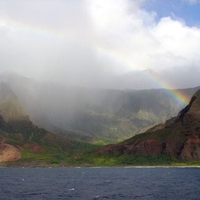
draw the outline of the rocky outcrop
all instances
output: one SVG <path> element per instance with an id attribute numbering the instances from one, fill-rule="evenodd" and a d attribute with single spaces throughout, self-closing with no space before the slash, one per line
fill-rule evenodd
<path id="1" fill-rule="evenodd" d="M 21 158 L 21 154 L 19 150 L 20 149 L 18 149 L 15 147 L 11 145 L 6 143 L 6 140 L 2 137 L 0 137 L 0 163 L 3 162 L 8 162 L 15 161 Z"/>
<path id="2" fill-rule="evenodd" d="M 199 160 L 200 158 L 200 138 L 195 135 L 191 136 L 189 136 L 189 137 L 185 143 L 182 151 L 180 155 L 180 158 L 183 160 Z"/>

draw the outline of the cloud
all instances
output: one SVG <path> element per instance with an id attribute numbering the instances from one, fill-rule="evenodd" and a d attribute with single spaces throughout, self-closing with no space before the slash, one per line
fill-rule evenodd
<path id="1" fill-rule="evenodd" d="M 200 0 L 186 0 L 184 1 L 192 5 L 199 3 L 200 3 Z"/>
<path id="2" fill-rule="evenodd" d="M 157 65 L 161 60 L 163 68 L 173 67 L 180 66 L 184 67 L 189 66 L 192 64 L 198 64 L 199 60 L 198 46 L 200 43 L 200 29 L 196 28 L 192 28 L 185 26 L 182 22 L 173 20 L 169 17 L 160 20 L 158 24 L 153 28 L 152 27 L 151 32 L 154 38 L 157 42 L 157 44 L 154 48 L 154 50 L 151 55 L 156 59 L 155 61 L 155 65 Z"/>
<path id="3" fill-rule="evenodd" d="M 175 70 L 174 79 L 179 76 L 177 69 L 190 69 L 191 66 L 199 68 L 200 54 L 198 50 L 200 43 L 200 29 L 197 27 L 189 27 L 185 25 L 183 20 L 175 19 L 171 17 L 162 18 L 156 21 L 156 12 L 148 12 L 140 6 L 146 1 L 116 0 L 85 0 L 81 1 L 77 0 L 61 1 L 45 0 L 37 1 L 29 0 L 23 1 L 6 0 L 8 1 L 0 0 L 1 11 L 0 16 L 0 70 L 11 69 L 19 70 L 28 76 L 43 80 L 49 80 L 71 85 L 75 85 L 99 87 L 112 87 L 114 76 L 130 71 L 136 70 L 153 69 L 157 71 Z M 192 83 L 196 84 L 196 80 Z"/>

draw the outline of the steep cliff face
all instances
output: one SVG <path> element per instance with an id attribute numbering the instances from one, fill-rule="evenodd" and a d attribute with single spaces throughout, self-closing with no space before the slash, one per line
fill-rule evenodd
<path id="1" fill-rule="evenodd" d="M 158 125 L 150 129 L 144 133 L 133 137 L 121 143 L 114 145 L 107 146 L 107 147 L 102 149 L 97 153 L 101 154 L 108 153 L 112 154 L 116 152 L 120 154 L 128 154 L 144 156 L 152 155 L 156 156 L 165 155 L 163 156 L 173 157 L 178 159 L 187 161 L 194 160 L 200 160 L 200 89 L 195 93 L 196 99 L 192 104 L 189 110 L 184 114 L 183 122 L 179 120 L 179 116 L 173 118 L 169 120 L 164 124 Z"/>

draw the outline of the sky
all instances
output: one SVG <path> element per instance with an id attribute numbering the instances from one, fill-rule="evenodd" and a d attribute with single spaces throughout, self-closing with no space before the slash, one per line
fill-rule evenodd
<path id="1" fill-rule="evenodd" d="M 164 87 L 168 85 L 175 88 L 194 87 L 200 85 L 200 53 L 199 49 L 200 45 L 200 0 L 88 0 L 15 0 L 0 0 L 0 73 L 13 71 L 38 80 L 51 81 L 66 85 L 89 87 L 102 87 L 115 88 L 116 82 L 127 88 L 135 86 L 134 89 L 157 87 Z M 138 71 L 144 74 L 143 79 L 136 83 Z M 151 84 L 147 83 L 143 84 L 145 78 L 155 83 Z M 129 76 L 129 82 L 127 82 L 127 76 Z"/>

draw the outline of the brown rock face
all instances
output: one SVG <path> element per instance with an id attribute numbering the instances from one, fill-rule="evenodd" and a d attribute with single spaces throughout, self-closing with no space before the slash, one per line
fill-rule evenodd
<path id="1" fill-rule="evenodd" d="M 159 155 L 161 154 L 163 150 L 163 146 L 162 143 L 159 142 L 154 139 L 146 139 L 148 140 L 141 141 L 136 144 L 132 146 L 133 145 L 128 146 L 126 151 L 125 152 L 129 154 L 141 155 L 144 156 L 152 155 L 156 156 L 154 155 Z"/>
<path id="2" fill-rule="evenodd" d="M 171 157 L 179 157 L 180 152 L 181 152 L 183 147 L 183 143 L 178 141 L 176 141 L 170 140 L 165 143 L 165 148 L 163 150 L 163 155 L 165 155 Z"/>
<path id="3" fill-rule="evenodd" d="M 4 143 L 4 141 L 0 143 L 0 163 L 3 162 L 15 161 L 21 158 L 21 154 L 19 150 L 13 146 L 12 146 L 8 144 Z"/>
<path id="4" fill-rule="evenodd" d="M 185 141 L 184 147 L 180 155 L 180 158 L 183 160 L 199 160 L 200 158 L 200 138 L 195 135 L 191 136 L 189 136 L 189 137 L 186 142 Z"/>

